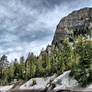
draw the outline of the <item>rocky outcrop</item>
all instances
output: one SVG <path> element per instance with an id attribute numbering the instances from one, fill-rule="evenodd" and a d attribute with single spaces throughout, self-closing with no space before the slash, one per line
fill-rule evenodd
<path id="1" fill-rule="evenodd" d="M 50 80 L 54 80 L 56 78 L 56 74 L 54 74 L 54 75 L 49 77 L 43 78 L 33 78 L 26 82 L 25 84 L 21 85 L 19 89 L 21 90 L 25 89 L 24 90 L 30 89 L 28 90 L 33 90 L 44 91 L 48 86 L 48 84 L 52 81 Z"/>
<path id="2" fill-rule="evenodd" d="M 61 19 L 60 23 L 57 25 L 57 27 L 54 38 L 52 43 L 54 44 L 64 40 L 64 37 L 67 35 L 69 38 L 73 32 L 74 34 L 78 35 L 77 34 L 85 33 L 85 29 L 86 31 L 92 28 L 92 8 L 84 8 L 76 11 L 74 11 L 67 16 Z"/>
<path id="3" fill-rule="evenodd" d="M 13 83 L 13 85 L 1 86 L 0 87 L 0 92 L 5 92 L 11 89 L 13 89 L 11 88 L 15 85 Z"/>
<path id="4" fill-rule="evenodd" d="M 74 78 L 69 76 L 71 71 L 65 71 L 64 73 L 59 76 L 58 76 L 55 74 L 52 76 L 44 78 L 45 77 L 39 78 L 33 78 L 28 81 L 22 85 L 18 88 L 13 89 L 6 92 L 63 92 L 61 91 L 68 92 L 82 92 L 86 91 L 84 92 L 92 91 L 92 84 L 88 85 L 87 87 L 83 88 L 79 85 L 78 81 L 74 79 Z"/>

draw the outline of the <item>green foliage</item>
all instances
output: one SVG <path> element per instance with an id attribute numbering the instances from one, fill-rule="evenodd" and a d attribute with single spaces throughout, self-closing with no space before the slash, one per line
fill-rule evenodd
<path id="1" fill-rule="evenodd" d="M 92 41 L 83 40 L 83 37 L 81 36 L 79 36 L 78 41 L 75 45 L 74 52 L 75 54 L 75 58 L 79 58 L 74 60 L 77 60 L 75 62 L 77 63 L 73 63 L 72 66 L 71 72 L 71 76 L 74 76 L 76 80 L 77 78 L 78 82 L 82 85 L 80 86 L 85 86 L 90 83 L 92 82 L 91 78 L 92 80 L 92 65 L 91 67 L 92 63 Z"/>
<path id="2" fill-rule="evenodd" d="M 29 79 L 30 77 L 30 61 L 28 59 L 26 62 L 26 70 L 25 68 L 26 75 L 26 79 Z"/>
<path id="3" fill-rule="evenodd" d="M 33 86 L 37 84 L 35 79 L 34 81 L 33 79 L 31 87 L 32 86 Z"/>
<path id="4" fill-rule="evenodd" d="M 2 56 L 0 60 L 0 83 L 1 85 L 5 85 L 10 83 L 15 80 L 13 79 L 20 80 L 29 80 L 30 78 L 37 77 L 44 77 L 52 75 L 55 73 L 59 74 L 58 75 L 63 73 L 64 71 L 71 70 L 71 71 L 70 75 L 74 77 L 82 86 L 85 86 L 91 82 L 92 82 L 92 41 L 88 39 L 85 38 L 89 35 L 91 36 L 91 33 L 88 34 L 83 36 L 81 35 L 77 35 L 76 38 L 73 34 L 72 37 L 72 44 L 74 45 L 71 45 L 69 41 L 68 41 L 66 37 L 65 40 L 61 43 L 57 44 L 56 46 L 54 45 L 49 46 L 45 49 L 47 50 L 42 50 L 39 56 L 35 56 L 33 53 L 29 53 L 27 58 L 25 60 L 23 56 L 21 56 L 19 62 L 16 58 L 12 63 L 8 63 L 7 58 L 5 55 Z M 37 82 L 33 81 L 33 85 L 37 84 L 35 83 Z M 55 86 L 54 84 L 53 86 Z"/>
<path id="5" fill-rule="evenodd" d="M 25 66 L 24 57 L 21 57 L 20 60 L 20 75 L 21 79 L 25 79 Z"/>

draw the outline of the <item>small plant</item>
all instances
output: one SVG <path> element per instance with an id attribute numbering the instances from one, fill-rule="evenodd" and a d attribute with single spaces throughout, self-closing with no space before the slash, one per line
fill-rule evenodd
<path id="1" fill-rule="evenodd" d="M 50 84 L 51 84 L 53 80 L 51 78 L 50 80 Z"/>
<path id="2" fill-rule="evenodd" d="M 52 83 L 51 88 L 52 89 L 54 89 L 56 87 L 55 83 Z"/>
<path id="3" fill-rule="evenodd" d="M 31 87 L 32 86 L 33 86 L 37 84 L 35 79 L 34 81 L 33 79 Z"/>

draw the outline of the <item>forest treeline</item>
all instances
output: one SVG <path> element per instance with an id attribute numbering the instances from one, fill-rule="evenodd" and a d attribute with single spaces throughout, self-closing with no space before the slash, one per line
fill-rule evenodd
<path id="1" fill-rule="evenodd" d="M 20 57 L 20 61 L 17 60 L 17 58 L 13 61 L 11 63 L 7 60 L 7 56 L 3 55 L 0 59 L 0 85 L 6 85 L 11 83 L 15 80 L 13 79 L 22 80 L 28 80 L 35 77 L 44 77 L 52 75 L 55 73 L 59 75 L 63 73 L 64 71 L 71 70 L 70 76 L 73 76 L 79 82 L 81 86 L 85 86 L 90 83 L 92 82 L 92 40 L 88 38 L 92 36 L 90 34 L 89 37 L 86 33 L 84 36 L 80 35 L 79 35 L 75 37 L 72 34 L 72 42 L 70 42 L 67 40 L 67 36 L 63 42 L 58 44 L 57 46 L 53 45 L 48 45 L 46 49 L 47 50 L 42 50 L 39 56 L 35 56 L 33 53 L 29 53 L 27 58 L 25 60 L 24 56 Z"/>

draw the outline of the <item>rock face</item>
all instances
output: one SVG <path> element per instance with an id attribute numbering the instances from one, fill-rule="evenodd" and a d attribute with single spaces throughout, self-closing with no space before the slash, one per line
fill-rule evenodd
<path id="1" fill-rule="evenodd" d="M 21 87 L 17 88 L 16 88 L 9 90 L 12 86 L 9 86 L 9 88 L 7 92 L 92 92 L 92 84 L 88 85 L 87 87 L 83 88 L 79 85 L 78 81 L 74 79 L 75 78 L 69 76 L 71 71 L 69 70 L 70 71 L 66 71 L 62 74 L 58 76 L 59 75 L 55 74 L 52 76 L 47 77 L 43 78 L 45 77 L 37 78 L 33 78 L 28 81 L 25 83 L 19 86 Z M 4 92 L 3 90 L 6 90 L 3 88 L 7 88 L 8 86 L 6 87 L 1 87 L 0 92 L 1 92 L 1 90 Z"/>
<path id="2" fill-rule="evenodd" d="M 76 87 L 77 85 L 78 87 L 78 82 L 73 78 L 72 78 L 69 76 L 70 72 L 71 71 L 67 71 L 65 72 L 59 76 L 58 76 L 55 74 L 52 76 L 45 78 L 33 78 L 26 82 L 25 84 L 21 85 L 19 89 L 22 90 L 27 90 L 27 89 L 36 91 L 40 92 L 45 90 L 47 92 L 57 92 L 61 90 L 71 90 L 71 89 Z M 35 79 L 35 84 L 33 84 L 33 82 Z"/>
<path id="3" fill-rule="evenodd" d="M 50 81 L 55 79 L 56 78 L 56 74 L 54 74 L 54 75 L 49 77 L 43 78 L 33 78 L 26 82 L 25 84 L 21 85 L 19 89 L 21 90 L 25 89 L 24 90 L 30 89 L 28 90 L 34 90 L 43 91 L 47 88 Z M 35 82 L 35 83 L 34 84 L 34 82 Z"/>
<path id="4" fill-rule="evenodd" d="M 33 92 L 63 92 L 61 91 L 70 92 L 79 92 L 84 91 L 88 92 L 88 91 L 92 90 L 92 84 L 88 85 L 86 88 L 82 88 L 77 81 L 78 80 L 76 80 L 72 77 L 69 76 L 71 71 L 69 70 L 70 71 L 66 71 L 62 74 L 58 76 L 55 74 L 52 76 L 45 78 L 33 78 L 28 81 L 24 84 L 20 86 L 19 90 L 30 90 L 30 92 L 32 91 Z M 33 82 L 35 79 L 35 85 Z M 12 92 L 17 92 L 18 91 L 14 91 Z M 22 92 L 26 92 L 24 91 L 19 91 Z M 13 91 L 9 91 L 11 92 Z"/>
<path id="5" fill-rule="evenodd" d="M 69 38 L 71 35 L 71 33 L 77 34 L 81 33 L 79 34 L 84 33 L 85 33 L 85 30 L 88 30 L 92 28 L 92 8 L 84 8 L 76 11 L 74 11 L 67 16 L 61 19 L 60 23 L 57 25 L 57 27 L 54 38 L 52 43 L 55 44 L 59 42 L 64 40 L 65 35 L 68 35 Z"/>
<path id="6" fill-rule="evenodd" d="M 78 89 L 78 85 L 79 85 L 77 81 L 73 78 L 69 76 L 69 75 L 71 71 L 67 71 L 65 72 L 59 76 L 55 78 L 52 82 L 50 86 L 52 89 L 48 92 L 59 92 L 60 90 L 64 90 L 68 91 L 72 90 L 72 89 L 77 87 Z M 52 88 L 52 87 L 54 84 L 55 86 Z M 74 91 L 74 90 L 73 89 L 73 91 Z M 76 91 L 77 91 L 77 90 L 76 89 Z"/>

